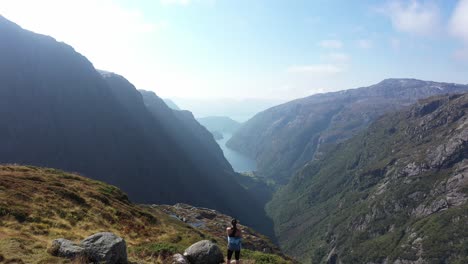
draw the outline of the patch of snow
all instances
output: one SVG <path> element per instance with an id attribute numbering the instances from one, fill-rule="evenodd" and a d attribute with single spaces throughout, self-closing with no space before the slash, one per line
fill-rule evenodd
<path id="1" fill-rule="evenodd" d="M 431 88 L 435 88 L 442 91 L 443 90 L 445 89 L 438 85 L 432 85 Z"/>

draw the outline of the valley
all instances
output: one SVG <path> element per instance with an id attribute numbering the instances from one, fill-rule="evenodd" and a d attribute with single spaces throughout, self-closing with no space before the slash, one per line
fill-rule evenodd
<path id="1" fill-rule="evenodd" d="M 5 0 L 0 9 L 0 264 L 203 264 L 238 263 L 251 264 L 468 264 L 468 66 L 468 19 L 468 0 L 440 1 L 303 1 L 193 1 L 189 0 L 127 1 L 41 1 Z"/>
<path id="2" fill-rule="evenodd" d="M 212 208 L 243 219 L 245 223 L 268 235 L 273 236 L 271 220 L 263 213 L 263 206 L 255 202 L 251 195 L 237 183 L 233 169 L 225 159 L 210 132 L 198 123 L 190 112 L 170 109 L 156 94 L 140 92 L 135 86 L 122 76 L 108 71 L 96 70 L 88 59 L 75 51 L 71 46 L 57 41 L 51 37 L 31 32 L 0 16 L 0 85 L 0 115 L 2 122 L 0 133 L 0 162 L 52 167 L 59 169 L 78 172 L 91 178 L 115 185 L 128 193 L 132 201 L 140 203 L 172 203 L 182 202 Z M 238 188 L 236 193 L 223 192 L 224 185 Z"/>

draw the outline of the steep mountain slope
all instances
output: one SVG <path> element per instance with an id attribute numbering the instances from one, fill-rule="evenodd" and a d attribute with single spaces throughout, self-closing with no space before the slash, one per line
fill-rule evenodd
<path id="1" fill-rule="evenodd" d="M 220 183 L 220 191 L 224 192 L 228 188 L 231 193 L 237 196 L 236 200 L 241 206 L 233 210 L 238 218 L 243 218 L 248 223 L 264 234 L 274 238 L 273 226 L 272 222 L 266 215 L 263 209 L 265 202 L 265 186 L 260 183 L 250 186 L 245 186 L 245 177 L 234 172 L 230 164 L 225 158 L 221 149 L 214 139 L 212 134 L 204 127 L 197 122 L 191 112 L 187 111 L 178 111 L 169 109 L 155 93 L 147 91 L 140 90 L 147 108 L 161 123 L 165 130 L 170 132 L 173 137 L 178 139 L 176 143 L 183 151 L 191 156 L 194 163 L 198 164 L 207 174 L 218 175 L 223 182 Z"/>
<path id="2" fill-rule="evenodd" d="M 351 139 L 338 145 L 319 159 L 308 164 L 297 173 L 290 183 L 277 193 L 267 208 L 273 217 L 280 243 L 286 252 L 298 257 L 305 262 L 322 263 L 329 261 L 333 263 L 468 263 L 468 225 L 468 109 L 468 94 L 437 97 L 427 99 L 407 110 L 381 117 L 367 129 Z"/>
<path id="3" fill-rule="evenodd" d="M 174 138 L 177 138 L 177 144 L 187 153 L 194 158 L 196 163 L 212 169 L 217 169 L 229 174 L 233 175 L 234 173 L 230 164 L 225 158 L 221 149 L 214 139 L 213 136 L 207 129 L 200 125 L 189 111 L 181 111 L 173 110 L 166 106 L 162 99 L 157 96 L 154 92 L 139 90 L 143 98 L 145 106 L 149 111 Z M 203 153 L 203 155 L 198 154 Z"/>
<path id="4" fill-rule="evenodd" d="M 389 79 L 369 87 L 315 95 L 271 108 L 258 114 L 244 124 L 234 135 L 228 143 L 229 147 L 245 154 L 257 160 L 258 173 L 264 176 L 270 177 L 282 183 L 286 183 L 291 175 L 316 156 L 320 156 L 322 149 L 326 149 L 328 145 L 345 140 L 363 129 L 378 117 L 387 112 L 396 110 L 414 103 L 419 99 L 425 98 L 433 95 L 468 91 L 468 86 L 454 84 L 430 82 L 411 79 Z"/>
<path id="5" fill-rule="evenodd" d="M 228 117 L 222 116 L 208 116 L 210 117 L 197 118 L 198 122 L 205 127 L 210 131 L 215 131 L 223 133 L 234 133 L 241 125 L 242 124 Z"/>
<path id="6" fill-rule="evenodd" d="M 74 174 L 54 169 L 29 166 L 4 165 L 0 167 L 0 263 L 72 263 L 64 259 L 51 256 L 47 251 L 53 239 L 64 238 L 77 241 L 95 233 L 103 231 L 112 232 L 124 238 L 127 243 L 129 258 L 132 263 L 158 263 L 175 253 L 181 253 L 186 248 L 197 241 L 208 239 L 216 242 L 224 251 L 226 247 L 225 237 L 218 236 L 229 224 L 228 217 L 217 212 L 211 220 L 213 226 L 212 230 L 195 228 L 169 215 L 157 206 L 136 205 L 129 202 L 127 195 L 116 187 Z M 270 241 L 250 228 L 248 234 L 250 246 L 244 255 L 249 263 L 264 263 L 264 259 L 273 260 L 268 263 L 291 263 L 288 260 L 276 254 L 266 254 L 254 250 L 271 245 Z"/>
<path id="7" fill-rule="evenodd" d="M 52 167 L 78 172 L 95 179 L 102 180 L 118 186 L 128 193 L 132 201 L 151 203 L 170 203 L 183 202 L 215 209 L 242 219 L 246 223 L 270 234 L 271 227 L 260 206 L 250 202 L 249 195 L 235 182 L 225 161 L 213 159 L 210 166 L 206 166 L 211 156 L 207 154 L 203 164 L 199 162 L 201 155 L 187 152 L 179 143 L 180 138 L 175 137 L 172 131 L 166 131 L 163 120 L 159 120 L 145 107 L 141 94 L 124 78 L 116 75 L 97 72 L 89 61 L 66 44 L 56 42 L 53 38 L 29 32 L 0 16 L 0 146 L 0 162 L 28 164 Z M 225 185 L 237 188 L 238 192 L 225 192 Z"/>
<path id="8" fill-rule="evenodd" d="M 174 110 L 182 110 L 170 99 L 163 99 L 164 103 L 170 108 Z"/>

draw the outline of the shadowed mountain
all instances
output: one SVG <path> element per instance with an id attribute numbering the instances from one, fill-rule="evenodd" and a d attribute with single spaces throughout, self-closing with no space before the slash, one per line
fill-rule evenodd
<path id="1" fill-rule="evenodd" d="M 227 144 L 231 148 L 251 157 L 257 160 L 258 171 L 260 175 L 272 178 L 281 183 L 286 184 L 291 175 L 308 162 L 318 157 L 331 145 L 349 138 L 368 126 L 371 122 L 385 113 L 401 109 L 414 103 L 419 99 L 435 95 L 468 91 L 468 86 L 464 85 L 423 81 L 411 79 L 387 79 L 375 85 L 361 88 L 315 95 L 283 104 L 269 109 L 258 114 L 244 124 L 234 135 Z"/>
<path id="2" fill-rule="evenodd" d="M 275 226 L 282 249 L 306 263 L 467 263 L 468 258 L 467 229 L 468 212 L 468 94 L 460 95 L 448 95 L 426 99 L 404 111 L 384 115 L 369 127 L 349 140 L 339 144 L 318 159 L 304 166 L 274 197 L 268 208 L 275 221 Z"/>
<path id="3" fill-rule="evenodd" d="M 131 200 L 146 203 L 172 203 L 181 202 L 212 208 L 242 219 L 247 223 L 269 235 L 271 229 L 261 207 L 251 202 L 250 196 L 233 180 L 232 169 L 227 162 L 219 157 L 214 149 L 203 149 L 201 143 L 190 147 L 184 146 L 197 137 L 197 132 L 188 140 L 190 128 L 182 135 L 170 130 L 166 123 L 170 120 L 175 124 L 185 117 L 171 116 L 161 120 L 146 107 L 140 93 L 123 77 L 102 71 L 102 76 L 85 57 L 76 52 L 73 48 L 50 37 L 27 31 L 0 16 L 0 146 L 0 163 L 17 163 L 53 167 L 81 173 L 92 178 L 105 181 L 118 186 L 128 193 Z M 235 192 L 226 192 L 226 185 L 239 190 Z M 163 102 L 162 111 L 173 113 Z M 199 146 L 199 152 L 194 151 Z"/>
<path id="4" fill-rule="evenodd" d="M 151 112 L 156 119 L 160 121 L 166 131 L 170 132 L 173 137 L 177 139 L 177 144 L 187 153 L 196 159 L 195 163 L 212 168 L 219 166 L 216 170 L 224 171 L 225 173 L 232 174 L 234 173 L 230 164 L 225 158 L 221 149 L 214 139 L 213 136 L 206 128 L 199 124 L 190 111 L 180 111 L 171 109 L 164 103 L 163 99 L 159 98 L 154 92 L 142 90 L 139 90 L 142 96 L 147 109 Z M 203 152 L 203 156 L 199 154 Z"/>

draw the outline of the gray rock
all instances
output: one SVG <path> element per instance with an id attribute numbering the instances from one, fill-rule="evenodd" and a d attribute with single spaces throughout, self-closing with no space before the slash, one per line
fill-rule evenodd
<path id="1" fill-rule="evenodd" d="M 196 243 L 191 246 L 185 250 L 184 255 L 189 261 L 192 264 L 218 264 L 224 262 L 224 257 L 220 249 L 217 245 L 212 242 L 208 240 L 204 240 Z"/>
<path id="2" fill-rule="evenodd" d="M 126 245 L 125 241 L 121 238 L 112 233 L 108 232 L 102 232 L 93 235 L 85 239 L 80 243 L 85 250 L 86 256 L 91 260 L 99 263 L 112 264 L 122 264 L 127 263 L 127 256 Z"/>
<path id="3" fill-rule="evenodd" d="M 52 245 L 49 249 L 50 254 L 51 254 L 55 256 L 73 259 L 83 255 L 84 253 L 84 248 L 67 239 L 60 238 L 60 239 L 53 240 Z"/>
<path id="4" fill-rule="evenodd" d="M 174 254 L 172 258 L 169 262 L 166 263 L 170 264 L 189 264 L 189 262 L 182 254 L 176 253 L 178 254 Z"/>

